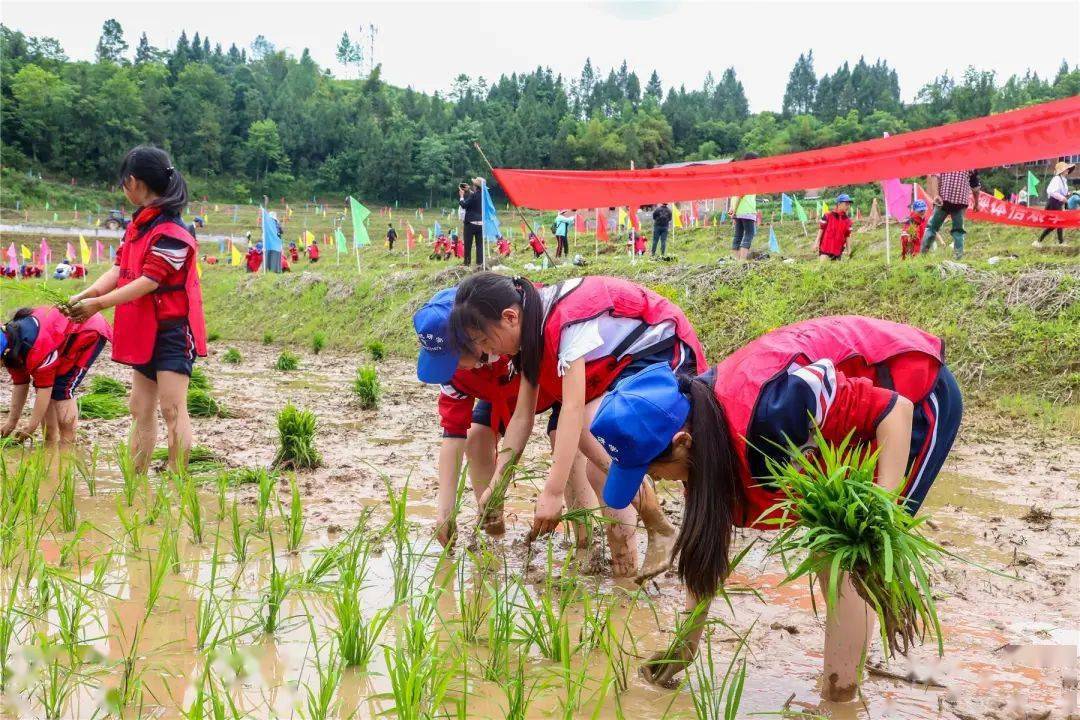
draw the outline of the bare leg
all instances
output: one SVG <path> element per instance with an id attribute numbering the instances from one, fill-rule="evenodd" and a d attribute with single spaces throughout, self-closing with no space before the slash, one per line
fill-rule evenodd
<path id="1" fill-rule="evenodd" d="M 874 629 L 874 613 L 856 592 L 849 576 L 845 574 L 841 582 L 838 599 L 835 608 L 827 608 L 825 638 L 822 694 L 823 698 L 830 701 L 844 702 L 852 700 L 857 696 L 860 679 L 860 673 L 867 648 L 868 640 Z M 827 587 L 827 577 L 818 576 L 818 584 L 823 593 Z"/>
<path id="2" fill-rule="evenodd" d="M 612 574 L 616 577 L 628 577 L 634 574 L 638 565 L 638 553 L 635 538 L 636 522 L 635 511 L 630 507 L 617 510 L 607 506 L 602 506 L 602 514 L 613 522 L 606 523 L 605 532 L 611 554 Z M 606 474 L 591 461 L 586 464 L 587 477 L 597 497 L 601 497 Z"/>
<path id="3" fill-rule="evenodd" d="M 132 374 L 132 389 L 129 401 L 129 407 L 133 420 L 130 452 L 137 472 L 144 475 L 148 472 L 156 440 L 157 423 L 155 417 L 158 399 L 158 384 L 135 370 Z"/>
<path id="4" fill-rule="evenodd" d="M 186 465 L 187 459 L 192 443 L 192 433 L 190 420 L 187 409 L 187 394 L 190 378 L 186 375 L 169 371 L 159 371 L 157 375 L 158 379 L 158 401 L 167 430 L 168 444 L 168 467 L 176 473 L 179 469 L 181 461 Z"/>
<path id="5" fill-rule="evenodd" d="M 498 436 L 489 426 L 473 423 L 468 431 L 465 448 L 469 478 L 478 504 L 481 497 L 493 480 L 496 463 Z M 495 507 L 489 507 L 484 522 L 484 529 L 490 535 L 501 535 L 505 533 L 505 526 L 502 503 Z"/>
<path id="6" fill-rule="evenodd" d="M 599 504 L 587 478 L 586 469 L 586 461 L 583 455 L 578 453 L 571 468 L 568 482 L 564 491 L 564 501 L 568 510 L 591 508 L 597 508 Z M 585 523 L 573 522 L 576 548 L 588 549 L 591 545 L 590 529 Z M 552 448 L 555 444 L 556 432 L 551 432 L 549 436 Z"/>
<path id="7" fill-rule="evenodd" d="M 44 426 L 44 440 L 46 448 L 46 456 L 49 469 L 49 477 L 52 482 L 59 482 L 61 457 L 60 452 L 60 433 L 56 407 L 57 401 L 51 401 L 45 413 Z"/>

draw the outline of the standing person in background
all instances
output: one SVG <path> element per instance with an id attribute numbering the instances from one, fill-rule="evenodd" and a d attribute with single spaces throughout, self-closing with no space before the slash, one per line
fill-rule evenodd
<path id="1" fill-rule="evenodd" d="M 206 334 L 201 291 L 196 264 L 197 243 L 186 229 L 180 215 L 188 200 L 187 185 L 165 151 L 151 146 L 139 146 L 130 151 L 121 165 L 120 178 L 125 197 L 137 207 L 116 256 L 116 264 L 89 287 L 71 298 L 70 318 L 83 323 L 102 310 L 115 306 L 113 360 L 133 367 L 131 396 L 129 402 L 133 422 L 132 457 L 137 473 L 147 473 L 157 438 L 156 412 L 159 408 L 168 432 L 168 465 L 175 473 L 185 461 L 192 444 L 192 432 L 187 407 L 187 393 L 195 356 L 206 357 Z"/>
<path id="2" fill-rule="evenodd" d="M 924 233 L 927 220 L 926 213 L 928 206 L 924 200 L 920 199 L 913 202 L 911 206 L 912 212 L 905 221 L 901 231 L 902 260 L 919 254 L 921 247 L 921 239 Z"/>
<path id="3" fill-rule="evenodd" d="M 840 260 L 846 247 L 853 223 L 847 213 L 853 199 L 844 192 L 837 197 L 833 208 L 821 217 L 817 246 L 819 254 L 819 261 L 831 260 L 836 261 Z"/>
<path id="4" fill-rule="evenodd" d="M 1068 201 L 1069 191 L 1066 177 L 1076 165 L 1061 161 L 1056 164 L 1053 175 L 1046 188 L 1047 198 L 1045 209 L 1055 211 L 1065 209 Z M 1048 228 L 1044 229 L 1038 239 L 1033 242 L 1033 247 L 1041 247 L 1043 239 L 1056 229 L 1058 244 L 1064 244 L 1064 234 L 1061 228 Z"/>
<path id="5" fill-rule="evenodd" d="M 568 241 L 568 234 L 574 222 L 574 214 L 569 210 L 562 210 L 557 215 L 554 221 L 552 230 L 557 242 L 556 257 L 569 256 Z"/>
<path id="6" fill-rule="evenodd" d="M 1022 188 L 1017 194 L 1017 203 L 1024 206 L 1029 206 L 1029 197 L 1028 192 L 1026 188 Z"/>
<path id="7" fill-rule="evenodd" d="M 652 241 L 651 252 L 654 257 L 657 257 L 657 248 L 658 242 L 660 247 L 660 256 L 666 256 L 666 245 L 671 221 L 672 221 L 672 212 L 667 203 L 661 203 L 652 212 L 654 234 Z"/>
<path id="8" fill-rule="evenodd" d="M 393 228 L 392 223 L 388 225 L 388 229 L 386 235 L 386 240 L 389 251 L 392 252 L 394 244 L 397 238 L 396 230 Z"/>
<path id="9" fill-rule="evenodd" d="M 477 266 L 483 266 L 483 251 L 482 228 L 483 224 L 482 195 L 481 188 L 484 180 L 478 177 L 473 179 L 471 187 L 463 182 L 459 186 L 459 206 L 464 212 L 462 237 L 464 242 L 463 263 L 466 267 L 471 264 L 473 247 L 475 245 Z"/>
<path id="10" fill-rule="evenodd" d="M 935 209 L 928 222 L 921 242 L 925 252 L 932 250 L 937 233 L 942 227 L 946 217 L 951 217 L 951 230 L 955 259 L 960 260 L 963 255 L 966 232 L 964 228 L 964 218 L 973 196 L 980 188 L 980 181 L 976 170 L 948 172 L 928 176 L 928 190 Z"/>
<path id="11" fill-rule="evenodd" d="M 731 213 L 734 219 L 734 233 L 732 247 L 734 255 L 737 259 L 745 260 L 749 259 L 752 241 L 756 233 L 756 227 L 758 220 L 755 194 L 734 197 L 730 206 Z M 759 157 L 757 153 L 749 152 L 743 155 L 742 160 L 751 160 Z"/>

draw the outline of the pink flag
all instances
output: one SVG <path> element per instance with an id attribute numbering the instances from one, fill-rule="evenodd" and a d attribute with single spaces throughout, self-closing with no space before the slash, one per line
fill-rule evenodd
<path id="1" fill-rule="evenodd" d="M 69 241 L 66 245 L 66 259 L 72 262 L 78 257 L 72 244 Z"/>
<path id="2" fill-rule="evenodd" d="M 51 257 L 51 251 L 45 239 L 42 237 L 39 250 L 39 257 L 42 265 L 46 266 L 49 264 Z"/>
<path id="3" fill-rule="evenodd" d="M 596 211 L 596 236 L 599 241 L 610 242 L 610 238 L 607 227 L 607 218 L 606 211 L 598 208 Z"/>
<path id="4" fill-rule="evenodd" d="M 13 242 L 12 241 L 7 251 L 9 269 L 12 271 L 18 271 L 19 268 L 17 251 Z"/>
<path id="5" fill-rule="evenodd" d="M 100 240 L 96 240 L 95 245 L 95 261 L 100 263 L 105 253 L 104 247 Z"/>
<path id="6" fill-rule="evenodd" d="M 909 208 L 912 202 L 912 185 L 899 182 L 898 178 L 881 181 L 887 214 L 898 220 L 902 220 L 907 217 Z"/>

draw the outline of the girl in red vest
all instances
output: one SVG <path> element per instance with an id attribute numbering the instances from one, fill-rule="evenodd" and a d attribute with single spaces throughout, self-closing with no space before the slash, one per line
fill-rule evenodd
<path id="1" fill-rule="evenodd" d="M 537 500 L 530 538 L 555 530 L 562 515 L 563 491 L 578 449 L 587 457 L 590 482 L 598 496 L 611 458 L 585 430 L 601 398 L 618 380 L 657 362 L 677 372 L 696 374 L 707 367 L 700 342 L 680 308 L 656 293 L 624 279 L 596 276 L 577 278 L 539 289 L 527 280 L 486 272 L 469 276 L 459 286 L 451 322 L 451 340 L 464 353 L 513 356 L 522 376 L 514 413 L 508 425 L 495 476 L 500 478 L 504 464 L 516 462 L 528 440 L 540 394 L 561 403 L 552 464 L 547 481 Z M 646 484 L 636 506 L 649 534 L 649 547 L 639 580 L 643 581 L 667 568 L 675 531 L 659 508 L 650 485 Z M 635 517 L 624 509 L 603 511 L 615 521 L 607 526 L 614 574 L 629 575 L 637 565 L 637 549 L 634 540 Z"/>
<path id="2" fill-rule="evenodd" d="M 454 513 L 458 481 L 462 460 L 467 458 L 470 483 L 478 500 L 490 485 L 495 468 L 498 441 L 513 413 L 519 389 L 519 376 L 508 357 L 484 358 L 455 351 L 449 344 L 449 322 L 457 289 L 453 287 L 439 292 L 412 317 L 420 345 L 416 376 L 421 382 L 440 385 L 438 408 L 443 435 L 438 462 L 439 485 L 436 536 L 443 546 L 451 542 L 455 531 Z M 585 476 L 584 458 L 579 455 L 567 487 L 565 499 L 569 507 L 595 507 L 596 497 Z M 483 527 L 490 535 L 502 535 L 505 530 L 502 508 L 487 508 Z M 588 545 L 586 527 L 575 527 L 579 548 Z M 545 412 L 553 403 L 541 398 L 536 411 Z M 554 443 L 554 424 L 549 420 L 548 433 Z"/>
<path id="3" fill-rule="evenodd" d="M 41 426 L 45 426 L 45 442 L 51 451 L 58 449 L 68 454 L 74 448 L 78 411 L 74 393 L 105 344 L 112 339 L 112 328 L 100 314 L 94 314 L 84 322 L 75 322 L 64 316 L 57 307 L 21 308 L 9 322 L 0 327 L 0 356 L 13 381 L 12 396 L 7 420 L 0 428 L 0 437 L 13 436 L 20 441 L 29 437 Z M 19 420 L 28 397 L 31 381 L 36 391 L 34 405 L 29 419 L 19 427 Z"/>
<path id="4" fill-rule="evenodd" d="M 846 247 L 853 223 L 847 213 L 852 201 L 850 195 L 842 194 L 836 198 L 835 207 L 821 217 L 817 246 L 819 253 L 819 260 L 840 260 Z"/>
<path id="5" fill-rule="evenodd" d="M 116 265 L 85 290 L 72 298 L 71 318 L 81 321 L 106 308 L 115 307 L 116 338 L 113 344 L 113 361 L 133 366 L 130 406 L 134 425 L 132 455 L 139 473 L 147 471 L 156 440 L 156 411 L 159 406 L 168 431 L 169 466 L 176 471 L 180 457 L 186 457 L 193 438 L 185 399 L 195 356 L 206 356 L 206 335 L 201 292 L 196 265 L 197 243 L 179 216 L 189 197 L 185 181 L 163 150 L 149 146 L 138 146 L 129 152 L 121 165 L 120 177 L 125 196 L 137 207 L 116 255 Z"/>
<path id="6" fill-rule="evenodd" d="M 309 245 L 307 250 L 309 259 L 309 262 L 314 263 L 319 261 L 320 251 L 317 244 L 313 242 Z"/>
<path id="7" fill-rule="evenodd" d="M 901 488 L 907 510 L 916 513 L 944 462 L 958 431 L 963 403 L 955 379 L 944 364 L 942 340 L 913 327 L 854 315 L 809 320 L 773 331 L 748 344 L 704 374 L 694 378 L 678 378 L 664 366 L 654 366 L 623 382 L 603 401 L 589 430 L 614 458 L 602 493 L 606 504 L 623 508 L 636 493 L 645 474 L 684 482 L 686 491 L 685 513 L 676 545 L 678 574 L 687 587 L 687 611 L 709 602 L 727 575 L 733 527 L 753 526 L 781 497 L 760 482 L 768 476 L 767 461 L 785 462 L 789 442 L 801 447 L 811 441 L 815 425 L 829 443 L 838 444 L 852 432 L 857 442 L 875 444 L 879 450 L 877 483 L 889 489 Z M 874 616 L 845 577 L 837 605 L 827 611 L 824 663 L 827 699 L 849 699 L 857 685 L 857 671 L 873 626 L 865 620 Z M 683 645 L 655 656 L 645 669 L 648 678 L 664 684 L 691 662 L 702 632 L 700 626 Z"/>

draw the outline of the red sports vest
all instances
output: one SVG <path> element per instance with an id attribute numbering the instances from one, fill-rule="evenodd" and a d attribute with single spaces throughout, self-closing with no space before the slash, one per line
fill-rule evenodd
<path id="1" fill-rule="evenodd" d="M 449 384 L 460 392 L 471 397 L 489 402 L 492 407 L 492 426 L 496 428 L 507 425 L 515 410 L 520 383 L 520 373 L 509 374 L 509 360 L 501 357 L 497 362 L 477 368 L 457 370 Z M 536 414 L 549 410 L 553 403 L 551 398 L 541 390 L 538 394 Z"/>
<path id="2" fill-rule="evenodd" d="M 859 316 L 833 316 L 804 321 L 775 330 L 742 347 L 717 365 L 714 391 L 726 414 L 730 432 L 738 454 L 747 504 L 738 524 L 748 526 L 779 499 L 778 495 L 760 486 L 750 475 L 747 456 L 746 439 L 762 389 L 798 359 L 808 363 L 823 359 L 830 359 L 839 371 L 850 377 L 866 377 L 879 386 L 890 388 L 917 404 L 930 393 L 944 360 L 943 340 L 912 326 Z"/>
<path id="3" fill-rule="evenodd" d="M 194 260 L 190 265 L 183 287 L 159 287 L 156 291 L 117 306 L 115 310 L 114 323 L 117 330 L 113 347 L 112 360 L 129 365 L 145 364 L 151 360 L 158 330 L 157 309 L 157 296 L 164 292 L 185 292 L 188 302 L 188 321 L 198 356 L 206 356 L 206 333 L 200 284 Z M 159 237 L 166 236 L 183 241 L 197 258 L 198 245 L 195 239 L 182 224 L 169 219 L 161 220 L 152 217 L 146 224 L 130 223 L 125 236 L 117 287 L 122 287 L 142 276 L 145 256 Z"/>
<path id="4" fill-rule="evenodd" d="M 564 292 L 562 282 L 555 288 L 559 296 L 554 302 L 544 322 L 543 337 L 544 346 L 541 361 L 539 383 L 541 391 L 554 400 L 562 400 L 562 380 L 558 372 L 558 356 L 562 332 L 568 326 L 609 313 L 615 317 L 639 319 L 652 326 L 671 320 L 675 323 L 676 336 L 694 351 L 697 374 L 708 369 L 704 351 L 691 325 L 679 307 L 659 294 L 625 279 L 602 276 L 589 276 L 581 279 L 580 283 Z M 604 394 L 619 373 L 634 359 L 631 355 L 619 357 L 610 356 L 590 361 L 586 364 L 586 403 Z"/>
<path id="5" fill-rule="evenodd" d="M 112 342 L 113 334 L 111 326 L 100 313 L 96 313 L 81 324 L 68 318 L 56 307 L 38 307 L 32 311 L 32 315 L 38 322 L 38 332 L 36 340 L 27 355 L 24 366 L 28 373 L 37 370 L 54 352 L 62 353 L 69 339 L 84 331 L 96 332 L 107 340 Z M 57 363 L 57 375 L 65 373 L 78 358 L 69 358 L 59 357 L 52 361 Z"/>

